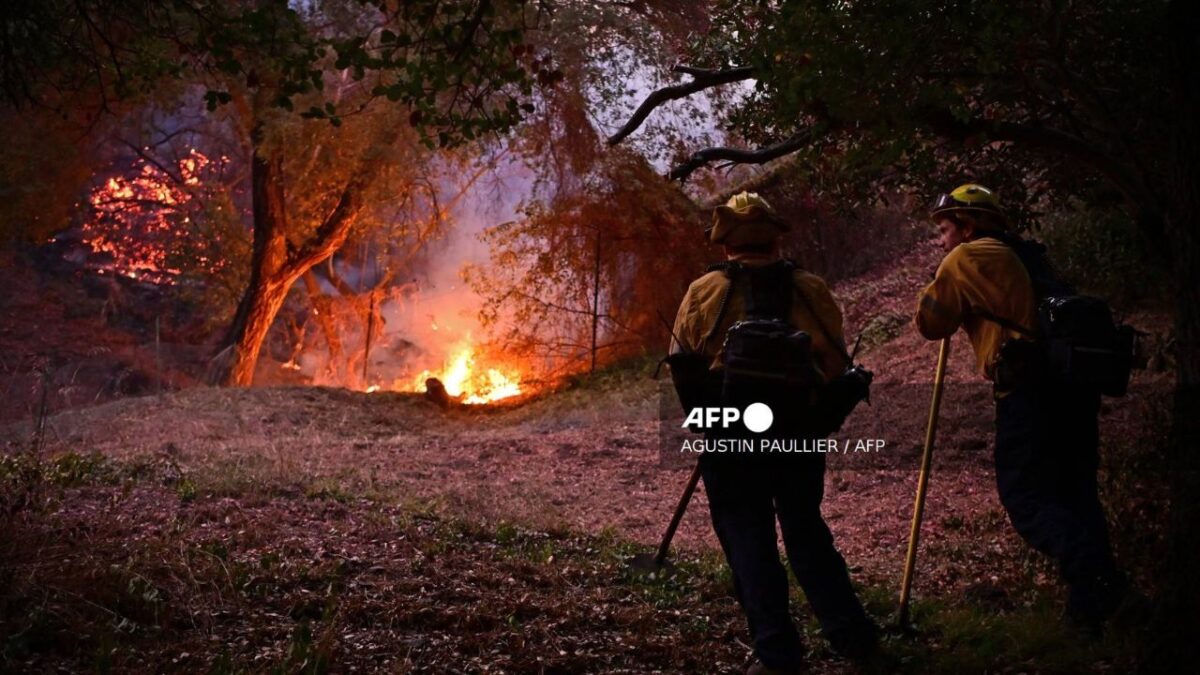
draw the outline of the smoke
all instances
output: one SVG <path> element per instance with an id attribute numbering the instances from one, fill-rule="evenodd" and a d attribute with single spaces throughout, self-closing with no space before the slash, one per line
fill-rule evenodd
<path id="1" fill-rule="evenodd" d="M 376 308 L 378 320 L 373 322 L 368 366 L 363 370 L 362 356 L 367 340 L 366 329 L 361 322 L 338 325 L 348 358 L 348 373 L 323 371 L 329 356 L 323 347 L 306 351 L 299 361 L 299 369 L 316 383 L 359 388 L 377 386 L 383 389 L 421 390 L 423 371 L 440 372 L 463 346 L 483 343 L 487 337 L 478 317 L 484 301 L 463 281 L 463 269 L 469 265 L 486 268 L 490 261 L 490 249 L 479 237 L 488 227 L 517 217 L 517 208 L 532 192 L 533 179 L 521 162 L 503 162 L 472 184 L 452 208 L 444 237 L 428 244 L 424 264 L 417 274 L 393 280 Z M 489 357 L 476 350 L 477 368 L 485 369 L 492 366 Z M 357 287 L 360 270 L 346 270 L 343 279 Z M 442 190 L 448 196 L 462 192 L 462 186 L 448 183 Z"/>

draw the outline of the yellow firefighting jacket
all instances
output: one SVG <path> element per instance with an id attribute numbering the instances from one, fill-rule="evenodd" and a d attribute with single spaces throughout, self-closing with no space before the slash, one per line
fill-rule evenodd
<path id="1" fill-rule="evenodd" d="M 1021 335 L 979 315 L 978 309 L 1030 329 L 1035 327 L 1036 305 L 1032 282 L 1023 264 L 1010 247 L 995 239 L 985 237 L 956 246 L 942 261 L 933 280 L 919 296 L 914 323 L 924 337 L 933 340 L 949 337 L 961 326 L 967 334 L 976 356 L 978 369 L 991 380 L 1000 347 L 1006 341 Z"/>
<path id="2" fill-rule="evenodd" d="M 712 369 L 720 366 L 720 353 L 725 333 L 734 322 L 745 318 L 745 301 L 741 293 L 735 292 L 730 296 L 725 318 L 707 343 L 703 340 L 710 332 L 718 317 L 721 301 L 730 283 L 723 271 L 713 271 L 702 276 L 690 285 L 680 305 L 673 328 L 674 335 L 670 352 L 698 352 L 710 359 Z M 849 365 L 846 360 L 841 311 L 823 280 L 815 275 L 798 269 L 793 272 L 796 296 L 791 304 L 791 325 L 811 335 L 814 362 L 826 381 L 841 374 Z M 772 258 L 764 256 L 741 256 L 733 258 L 748 266 L 760 266 L 773 262 Z M 798 297 L 801 292 L 808 301 Z"/>

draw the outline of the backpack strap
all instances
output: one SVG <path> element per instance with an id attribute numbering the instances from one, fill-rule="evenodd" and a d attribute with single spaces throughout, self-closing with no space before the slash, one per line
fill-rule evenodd
<path id="1" fill-rule="evenodd" d="M 702 354 L 709 343 L 721 326 L 728 312 L 729 301 L 743 269 L 742 265 L 736 261 L 728 261 L 708 266 L 705 272 L 722 271 L 730 281 L 725 291 L 720 302 L 716 320 L 702 340 L 699 350 Z"/>
<path id="2" fill-rule="evenodd" d="M 724 272 L 730 281 L 723 295 L 718 311 L 717 319 L 702 340 L 701 352 L 715 335 L 727 315 L 729 301 L 746 267 L 737 261 L 726 261 L 708 266 L 705 272 L 720 271 Z M 848 365 L 853 365 L 853 360 L 842 342 L 835 339 L 820 317 L 804 290 L 794 284 L 793 272 L 799 267 L 790 259 L 783 259 L 781 263 L 787 271 L 789 285 L 799 297 L 806 309 L 812 316 L 818 328 L 828 343 L 836 349 Z M 747 311 L 753 301 L 753 294 L 749 284 L 742 282 Z M 785 321 L 790 317 L 783 317 Z"/>
<path id="3" fill-rule="evenodd" d="M 988 231 L 975 238 L 991 238 L 1004 244 L 1017 256 L 1029 275 L 1038 301 L 1050 296 L 1077 295 L 1075 287 L 1062 279 L 1061 275 L 1047 256 L 1045 245 L 1035 240 L 1027 239 L 1006 231 Z"/>
<path id="4" fill-rule="evenodd" d="M 1004 328 L 1011 330 L 1031 339 L 1035 341 L 1039 339 L 1039 335 L 1034 331 L 1019 324 L 1011 320 L 1001 317 L 981 308 L 972 308 L 971 313 L 999 325 Z"/>
<path id="5" fill-rule="evenodd" d="M 1036 301 L 1040 301 L 1049 296 L 1056 295 L 1074 295 L 1076 290 L 1070 285 L 1062 280 L 1045 254 L 1045 246 L 1039 242 L 1024 239 L 1013 233 L 1002 231 L 988 231 L 976 238 L 992 238 L 1007 246 L 1017 257 L 1029 275 L 1033 288 Z M 1038 333 L 1014 321 L 996 315 L 982 308 L 972 308 L 971 313 L 1036 341 L 1039 337 Z"/>
<path id="6" fill-rule="evenodd" d="M 820 317 L 804 290 L 799 287 L 795 287 L 795 290 L 807 310 L 812 316 L 820 331 L 828 343 L 836 349 L 843 358 L 848 366 L 853 366 L 853 359 L 850 354 L 846 351 L 844 344 L 840 341 L 835 339 L 830 331 Z"/>

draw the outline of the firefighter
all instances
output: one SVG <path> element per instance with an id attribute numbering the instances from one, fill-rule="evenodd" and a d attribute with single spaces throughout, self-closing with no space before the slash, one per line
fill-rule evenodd
<path id="1" fill-rule="evenodd" d="M 1128 588 L 1113 558 L 1097 487 L 1099 391 L 1058 382 L 1047 377 L 1036 337 L 1038 294 L 1055 295 L 1064 291 L 1048 292 L 1055 283 L 1073 294 L 1054 274 L 1039 245 L 1012 233 L 995 193 L 981 185 L 966 184 L 938 198 L 930 215 L 937 225 L 941 247 L 947 252 L 932 281 L 920 294 L 914 324 L 923 337 L 937 341 L 963 329 L 972 347 L 979 372 L 993 383 L 996 431 L 994 457 L 998 495 L 1016 532 L 1031 546 L 1055 559 L 1069 591 L 1064 622 L 1096 636 Z"/>
<path id="2" fill-rule="evenodd" d="M 833 649 L 850 658 L 869 661 L 877 656 L 878 632 L 854 593 L 846 565 L 820 512 L 824 486 L 825 460 L 822 454 L 745 455 L 705 453 L 699 459 L 714 528 L 732 573 L 736 595 L 747 618 L 757 660 L 749 673 L 790 673 L 802 668 L 803 646 L 788 612 L 788 578 L 779 558 L 775 525 L 778 520 L 790 566 Z M 689 286 L 678 310 L 671 348 L 672 355 L 693 354 L 701 368 L 712 374 L 721 372 L 723 343 L 731 326 L 747 316 L 747 304 L 768 289 L 744 287 L 733 293 L 734 278 L 726 266 L 703 275 Z M 844 349 L 841 311 L 822 278 L 787 265 L 775 290 L 784 300 L 789 325 L 811 337 L 812 366 L 820 380 L 827 381 L 846 371 L 850 360 Z M 743 191 L 716 208 L 708 237 L 711 243 L 723 246 L 728 262 L 739 269 L 762 271 L 786 263 L 780 259 L 780 237 L 787 228 L 763 198 Z M 784 411 L 775 410 L 776 429 L 787 429 Z"/>

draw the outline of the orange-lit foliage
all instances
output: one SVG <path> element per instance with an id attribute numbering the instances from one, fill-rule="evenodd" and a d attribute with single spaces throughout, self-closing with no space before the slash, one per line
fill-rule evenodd
<path id="1" fill-rule="evenodd" d="M 95 252 L 107 259 L 99 265 L 102 271 L 160 284 L 171 284 L 183 272 L 177 253 L 186 248 L 189 252 L 189 263 L 204 271 L 216 274 L 227 262 L 215 253 L 220 242 L 196 235 L 192 223 L 221 188 L 219 178 L 230 161 L 227 157 L 212 159 L 192 148 L 187 155 L 177 161 L 172 174 L 162 167 L 143 158 L 135 161 L 127 175 L 113 176 L 93 188 L 89 196 L 88 218 L 82 223 L 83 241 Z"/>
<path id="2" fill-rule="evenodd" d="M 522 218 L 486 229 L 484 239 L 491 247 L 491 265 L 469 269 L 468 282 L 485 300 L 482 315 L 485 327 L 495 330 L 512 354 L 551 363 L 559 375 L 592 368 L 626 357 L 664 350 L 668 340 L 661 316 L 672 317 L 689 282 L 702 273 L 709 249 L 703 241 L 701 213 L 678 188 L 662 180 L 648 163 L 629 152 L 613 151 L 597 164 L 578 188 L 560 190 L 544 202 L 526 204 Z"/>

